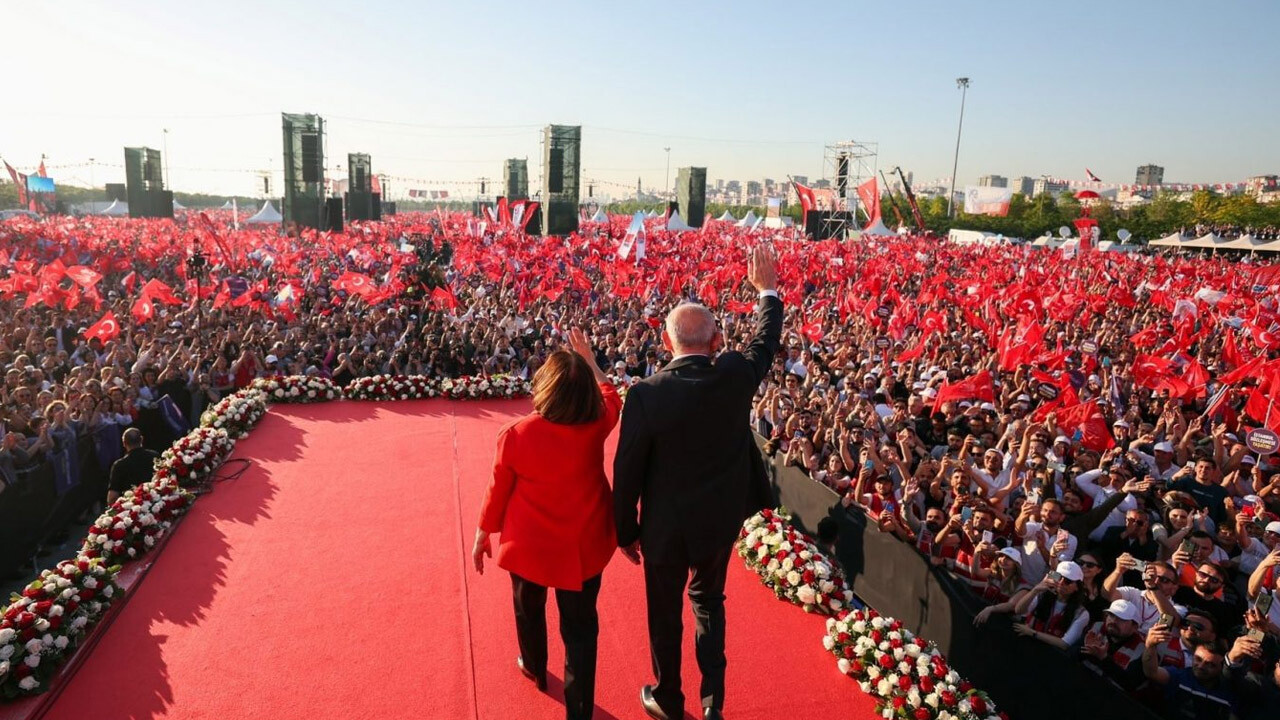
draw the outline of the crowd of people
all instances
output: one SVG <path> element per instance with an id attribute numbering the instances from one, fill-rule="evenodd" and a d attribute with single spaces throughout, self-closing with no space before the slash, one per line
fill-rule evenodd
<path id="1" fill-rule="evenodd" d="M 860 242 L 775 240 L 786 314 L 783 352 L 756 397 L 752 422 L 770 451 L 841 495 L 845 503 L 963 578 L 989 605 L 976 622 L 1008 614 L 1017 632 L 1076 655 L 1137 697 L 1177 717 L 1224 717 L 1280 708 L 1280 604 L 1272 602 L 1280 568 L 1280 467 L 1247 445 L 1254 428 L 1280 429 L 1280 344 L 1274 288 L 1256 287 L 1257 266 L 1221 259 L 1086 253 L 1070 259 L 1031 247 L 959 247 L 931 237 Z M 54 464 L 61 488 L 76 484 L 76 443 L 93 438 L 100 463 L 119 457 L 120 429 L 138 426 L 149 448 L 162 449 L 222 396 L 263 376 L 319 373 L 341 383 L 376 374 L 468 375 L 509 373 L 528 378 L 574 327 L 584 329 L 602 366 L 623 386 L 659 371 L 671 358 L 660 343 L 661 318 L 681 299 L 702 302 L 714 311 L 730 348 L 752 334 L 754 291 L 742 281 L 745 243 L 770 236 L 712 221 L 700 231 L 676 234 L 651 226 L 642 259 L 617 257 L 630 218 L 586 226 L 566 239 L 526 236 L 458 214 L 396 216 L 337 235 L 229 228 L 215 213 L 171 221 L 18 218 L 0 223 L 0 356 L 3 446 L 0 450 L 0 504 L 40 465 Z M 431 274 L 422 250 L 448 244 L 453 257 Z M 188 262 L 195 250 L 209 260 L 205 269 Z"/>
<path id="2" fill-rule="evenodd" d="M 1271 225 L 1261 226 L 1230 224 L 1210 224 L 1200 223 L 1189 229 L 1183 231 L 1183 235 L 1194 233 L 1195 238 L 1211 233 L 1220 237 L 1231 238 L 1237 238 L 1245 236 L 1250 236 L 1258 240 L 1273 240 L 1280 239 L 1280 228 Z"/>

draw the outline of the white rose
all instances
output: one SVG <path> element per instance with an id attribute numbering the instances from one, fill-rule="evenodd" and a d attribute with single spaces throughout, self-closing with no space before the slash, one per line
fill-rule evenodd
<path id="1" fill-rule="evenodd" d="M 939 707 L 940 699 L 938 693 L 934 692 L 927 695 L 924 699 L 924 703 L 930 707 L 935 709 Z"/>
<path id="2" fill-rule="evenodd" d="M 61 650 L 65 650 L 69 644 L 69 638 L 65 636 L 58 636 L 54 641 L 54 645 L 57 649 Z"/>
<path id="3" fill-rule="evenodd" d="M 29 676 L 22 679 L 19 683 L 20 690 L 28 691 L 34 690 L 38 685 L 37 679 L 33 676 Z"/>
<path id="4" fill-rule="evenodd" d="M 16 631 L 11 628 L 0 629 L 0 644 L 9 643 L 16 635 Z"/>
<path id="5" fill-rule="evenodd" d="M 859 686 L 863 693 L 867 694 L 871 694 L 872 690 L 870 683 L 865 681 L 859 682 Z"/>
<path id="6" fill-rule="evenodd" d="M 823 637 L 823 642 L 824 648 L 829 651 L 833 650 L 835 646 L 835 640 L 832 636 L 828 635 Z"/>
<path id="7" fill-rule="evenodd" d="M 24 649 L 27 654 L 39 654 L 43 649 L 43 644 L 41 640 L 37 638 L 29 641 L 24 645 Z"/>
<path id="8" fill-rule="evenodd" d="M 38 667 L 40 663 L 41 657 L 38 653 L 34 654 L 29 654 L 25 656 L 23 662 L 29 667 L 34 669 Z"/>
<path id="9" fill-rule="evenodd" d="M 0 679 L 2 679 L 8 675 L 10 668 L 10 663 L 6 660 L 0 662 Z"/>
<path id="10" fill-rule="evenodd" d="M 844 658 L 840 658 L 837 663 L 839 671 L 844 675 L 848 675 L 851 671 L 852 666 L 848 660 Z"/>
<path id="11" fill-rule="evenodd" d="M 883 697 L 887 697 L 892 690 L 893 686 L 887 679 L 881 679 L 877 684 L 876 691 L 877 689 L 877 694 Z"/>
<path id="12" fill-rule="evenodd" d="M 816 603 L 816 593 L 812 587 L 808 585 L 802 585 L 797 592 L 797 598 L 803 603 L 807 605 Z"/>
<path id="13" fill-rule="evenodd" d="M 972 709 L 970 702 L 966 699 L 959 701 L 957 708 L 959 713 L 962 717 L 971 713 Z"/>
<path id="14" fill-rule="evenodd" d="M 285 393 L 282 389 L 276 389 L 274 393 L 276 397 L 283 397 Z"/>
<path id="15" fill-rule="evenodd" d="M 7 661 L 15 652 L 15 645 L 0 645 L 0 661 Z M 1 676 L 4 673 L 0 673 Z"/>
<path id="16" fill-rule="evenodd" d="M 793 571 L 786 573 L 786 580 L 789 585 L 794 587 L 802 582 L 802 576 L 798 572 Z"/>

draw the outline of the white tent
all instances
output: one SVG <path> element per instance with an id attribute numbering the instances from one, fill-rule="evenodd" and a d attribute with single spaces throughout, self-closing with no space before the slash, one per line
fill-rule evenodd
<path id="1" fill-rule="evenodd" d="M 680 215 L 678 211 L 674 211 L 668 219 L 666 229 L 670 231 L 683 231 L 692 230 L 695 229 L 687 224 Z"/>
<path id="2" fill-rule="evenodd" d="M 876 218 L 875 222 L 862 230 L 861 234 L 865 236 L 895 236 L 896 234 L 885 226 L 881 218 Z"/>
<path id="3" fill-rule="evenodd" d="M 657 217 L 658 213 L 653 210 L 649 210 L 646 216 L 646 217 L 651 218 Z"/>
<path id="4" fill-rule="evenodd" d="M 758 219 L 754 212 L 755 211 L 749 211 L 747 215 L 737 222 L 736 226 L 746 228 L 754 228 Z"/>
<path id="5" fill-rule="evenodd" d="M 608 215 L 604 212 L 602 208 L 598 208 L 595 214 L 591 218 L 591 222 L 597 222 L 597 223 L 609 221 Z"/>
<path id="6" fill-rule="evenodd" d="M 1181 245 L 1184 247 L 1202 249 L 1213 249 L 1222 247 L 1231 241 L 1230 239 L 1221 237 L 1213 233 L 1209 233 L 1200 237 L 1186 241 Z"/>
<path id="7" fill-rule="evenodd" d="M 249 223 L 259 224 L 279 223 L 283 220 L 282 216 L 274 207 L 270 201 L 266 201 L 258 213 L 244 222 Z"/>
<path id="8" fill-rule="evenodd" d="M 719 221 L 736 222 L 736 218 L 731 215 L 726 209 L 719 218 L 718 216 L 717 220 Z"/>
<path id="9" fill-rule="evenodd" d="M 1189 239 L 1176 232 L 1168 236 L 1150 242 L 1149 245 L 1159 247 L 1181 247 Z"/>
<path id="10" fill-rule="evenodd" d="M 172 201 L 173 208 L 175 211 L 179 210 L 183 210 L 188 209 L 176 200 L 176 199 Z"/>
<path id="11" fill-rule="evenodd" d="M 111 216 L 116 217 L 127 216 L 129 212 L 128 204 L 119 200 L 114 200 L 112 204 L 98 214 L 106 216 Z"/>
<path id="12" fill-rule="evenodd" d="M 227 200 L 219 209 L 224 210 L 229 210 L 233 209 L 233 204 L 231 200 Z"/>

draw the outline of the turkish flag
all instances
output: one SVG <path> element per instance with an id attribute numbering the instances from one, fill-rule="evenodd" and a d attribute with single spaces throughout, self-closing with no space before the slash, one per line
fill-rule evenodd
<path id="1" fill-rule="evenodd" d="M 179 305 L 183 304 L 182 300 L 173 294 L 172 288 L 164 282 L 154 278 L 146 282 L 142 289 L 142 297 L 149 299 L 156 300 L 162 303 L 172 305 Z"/>
<path id="2" fill-rule="evenodd" d="M 873 176 L 857 187 L 857 194 L 863 205 L 864 210 L 867 214 L 868 218 L 868 226 L 873 225 L 881 219 L 880 193 L 878 191 L 877 179 Z"/>
<path id="3" fill-rule="evenodd" d="M 1106 419 L 1096 402 L 1085 402 L 1074 406 L 1057 409 L 1057 423 L 1060 428 L 1072 434 L 1078 433 L 1083 446 L 1091 451 L 1102 452 L 1115 446 L 1115 441 L 1109 430 Z"/>
<path id="4" fill-rule="evenodd" d="M 793 184 L 795 188 L 803 213 L 808 213 L 816 208 L 816 200 L 815 195 L 812 189 L 792 180 Z"/>
<path id="5" fill-rule="evenodd" d="M 119 325 L 113 312 L 109 310 L 100 320 L 90 327 L 84 333 L 85 339 L 99 338 L 101 342 L 105 343 L 119 336 L 120 330 Z"/>
<path id="6" fill-rule="evenodd" d="M 455 309 L 458 307 L 458 303 L 454 295 L 448 290 L 442 287 L 436 287 L 431 291 L 430 298 L 440 306 Z"/>
<path id="7" fill-rule="evenodd" d="M 1247 414 L 1274 432 L 1280 433 L 1280 405 L 1276 404 L 1273 397 L 1268 397 L 1260 387 L 1254 389 L 1249 396 L 1245 408 Z"/>
<path id="8" fill-rule="evenodd" d="M 151 320 L 154 315 L 154 308 L 150 299 L 144 296 L 139 298 L 132 306 L 131 312 L 135 320 L 140 324 Z"/>
<path id="9" fill-rule="evenodd" d="M 66 269 L 66 275 L 72 279 L 75 283 L 87 288 L 96 284 L 104 277 L 99 273 L 91 268 L 81 265 L 75 265 Z"/>
<path id="10" fill-rule="evenodd" d="M 954 400 L 976 399 L 989 402 L 994 402 L 993 386 L 991 373 L 987 369 L 963 381 L 954 384 L 944 383 L 938 391 L 933 412 L 940 412 L 944 403 Z"/>
<path id="11" fill-rule="evenodd" d="M 374 291 L 373 283 L 370 278 L 363 274 L 347 271 L 333 284 L 335 288 L 352 294 L 365 296 Z"/>

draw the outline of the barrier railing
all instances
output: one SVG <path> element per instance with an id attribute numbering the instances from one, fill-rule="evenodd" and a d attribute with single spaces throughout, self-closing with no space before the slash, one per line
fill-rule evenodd
<path id="1" fill-rule="evenodd" d="M 836 554 L 859 599 L 878 611 L 898 619 L 916 634 L 935 643 L 961 675 L 989 693 L 1000 709 L 1016 719 L 1064 718 L 1157 720 L 1159 716 L 1116 686 L 1092 672 L 1074 656 L 1012 632 L 1008 616 L 995 616 L 983 627 L 974 627 L 973 617 L 985 606 L 967 585 L 891 534 L 881 532 L 860 509 L 845 510 L 837 493 L 798 470 L 765 456 L 765 465 L 781 504 L 791 511 L 795 523 L 813 534 L 821 518 L 832 517 L 840 524 Z"/>

